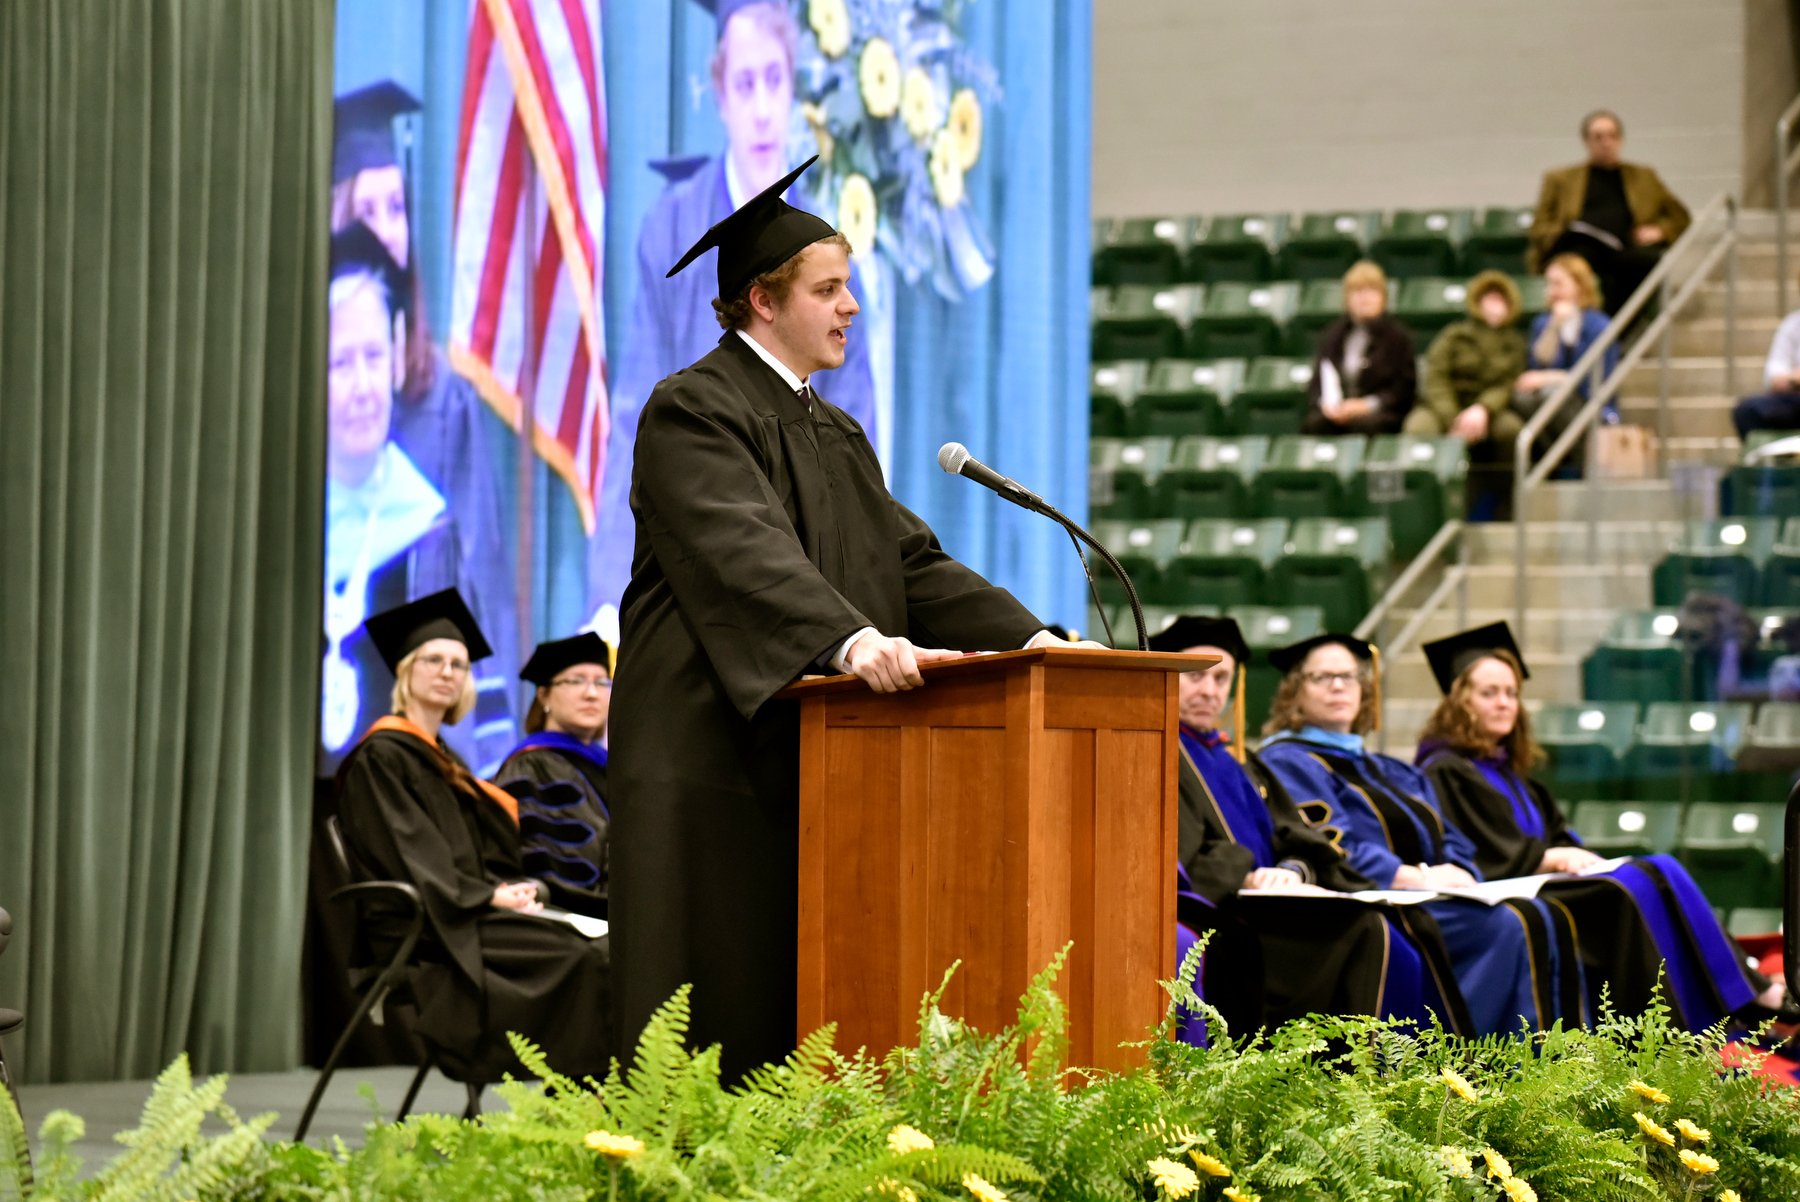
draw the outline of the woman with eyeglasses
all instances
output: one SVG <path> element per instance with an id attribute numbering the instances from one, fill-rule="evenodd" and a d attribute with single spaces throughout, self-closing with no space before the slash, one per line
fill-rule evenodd
<path id="1" fill-rule="evenodd" d="M 549 885 L 553 902 L 565 908 L 604 919 L 607 913 L 607 845 L 610 815 L 607 799 L 607 749 L 604 742 L 611 692 L 611 648 L 596 634 L 590 632 L 538 645 L 519 677 L 537 687 L 525 722 L 526 736 L 507 757 L 493 779 L 519 800 L 522 859 L 526 872 Z"/>
<path id="2" fill-rule="evenodd" d="M 442 728 L 470 712 L 476 696 L 470 664 L 491 653 L 485 638 L 456 589 L 447 589 L 367 619 L 367 634 L 394 675 L 391 713 L 373 724 L 341 764 L 336 779 L 338 817 L 356 877 L 407 882 L 417 890 L 427 917 L 413 990 L 419 1009 L 414 1028 L 445 1073 L 465 1082 L 490 1083 L 523 1070 L 506 1037 L 515 1031 L 542 1048 L 552 1068 L 571 1077 L 606 1075 L 611 1054 L 609 940 L 590 937 L 545 907 L 548 887 L 529 878 L 521 860 L 518 804 L 512 794 L 476 777 L 441 737 Z M 391 955 L 398 918 L 376 913 L 365 934 Z"/>
<path id="3" fill-rule="evenodd" d="M 1350 635 L 1326 634 L 1270 653 L 1270 662 L 1284 673 L 1257 756 L 1283 785 L 1308 821 L 1347 854 L 1350 866 L 1384 890 L 1431 892 L 1475 886 L 1481 879 L 1473 843 L 1442 816 L 1428 777 L 1408 763 L 1366 749 L 1363 736 L 1378 727 L 1379 701 L 1372 646 Z M 1559 1018 L 1578 1019 L 1581 1001 L 1573 934 L 1560 915 L 1533 899 L 1490 906 L 1483 900 L 1441 897 L 1407 907 L 1409 920 L 1440 932 L 1476 1035 L 1546 1028 Z"/>

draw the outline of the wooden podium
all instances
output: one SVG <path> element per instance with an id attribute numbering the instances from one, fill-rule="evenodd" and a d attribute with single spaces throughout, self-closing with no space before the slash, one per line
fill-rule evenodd
<path id="1" fill-rule="evenodd" d="M 781 693 L 801 703 L 798 1036 L 836 1020 L 841 1050 L 866 1046 L 873 1055 L 915 1040 L 920 1001 L 954 960 L 962 961 L 943 1007 L 990 1033 L 1009 1025 L 1029 981 L 1070 940 L 1075 945 L 1057 986 L 1069 1007 L 1072 1064 L 1121 1069 L 1141 1058 L 1118 1044 L 1143 1038 L 1164 1012 L 1165 996 L 1156 982 L 1176 973 L 1174 868 L 1177 861 L 1177 673 L 1218 662 L 1212 657 L 1050 647 L 977 656 L 922 667 L 926 688 L 878 695 L 853 675 L 804 680 Z"/>

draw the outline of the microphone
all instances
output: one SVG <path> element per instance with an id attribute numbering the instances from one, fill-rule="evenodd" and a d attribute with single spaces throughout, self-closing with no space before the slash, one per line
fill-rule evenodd
<path id="1" fill-rule="evenodd" d="M 993 491 L 1008 501 L 1058 522 L 1069 534 L 1080 555 L 1082 541 L 1092 547 L 1122 584 L 1130 605 L 1136 629 L 1138 650 L 1148 651 L 1148 636 L 1139 596 L 1128 574 L 1110 550 L 1039 495 L 975 459 L 965 446 L 957 441 L 942 445 L 936 460 L 945 473 L 960 475 Z M 1081 555 L 1081 562 L 1098 610 L 1107 626 L 1108 640 L 1112 641 L 1110 624 L 1106 620 L 1085 555 Z"/>

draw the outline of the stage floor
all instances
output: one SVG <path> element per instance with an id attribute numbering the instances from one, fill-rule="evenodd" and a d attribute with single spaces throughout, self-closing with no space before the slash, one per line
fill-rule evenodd
<path id="1" fill-rule="evenodd" d="M 38 1127 L 47 1113 L 64 1108 L 80 1116 L 86 1124 L 85 1139 L 72 1150 L 84 1161 L 83 1176 L 91 1176 L 122 1149 L 112 1137 L 135 1126 L 153 1085 L 151 1080 L 22 1086 L 20 1102 L 36 1155 Z M 373 1086 L 383 1119 L 393 1119 L 414 1071 L 413 1067 L 344 1068 L 335 1074 L 309 1130 L 308 1143 L 317 1146 L 322 1138 L 339 1137 L 352 1146 L 361 1146 L 363 1127 L 372 1119 L 368 1101 L 357 1092 L 364 1081 Z M 289 1072 L 231 1075 L 224 1100 L 246 1119 L 275 1110 L 280 1115 L 269 1131 L 270 1136 L 290 1139 L 317 1075 L 309 1069 Z M 434 1071 L 426 1079 L 412 1110 L 460 1115 L 467 1101 L 464 1088 Z M 491 1089 L 481 1098 L 484 1112 L 505 1107 Z"/>

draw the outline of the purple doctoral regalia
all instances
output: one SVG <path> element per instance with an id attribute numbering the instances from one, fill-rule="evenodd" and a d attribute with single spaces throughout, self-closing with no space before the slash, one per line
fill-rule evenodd
<path id="1" fill-rule="evenodd" d="M 721 332 L 711 303 L 717 294 L 716 250 L 709 250 L 680 274 L 665 279 L 665 273 L 714 225 L 732 212 L 723 154 L 708 159 L 690 174 L 668 168 L 671 182 L 644 217 L 637 245 L 637 289 L 618 371 L 611 388 L 612 424 L 596 537 L 590 542 L 590 603 L 617 605 L 630 578 L 635 533 L 629 500 L 639 415 L 653 388 L 666 377 L 695 363 L 717 346 Z M 874 390 L 865 337 L 854 323 L 848 335 L 844 366 L 815 374 L 808 381 L 818 393 L 858 422 L 875 445 Z M 814 210 L 800 189 L 792 189 L 785 199 L 796 207 Z M 860 278 L 853 268 L 850 287 L 860 302 L 864 301 Z"/>

